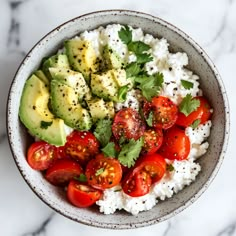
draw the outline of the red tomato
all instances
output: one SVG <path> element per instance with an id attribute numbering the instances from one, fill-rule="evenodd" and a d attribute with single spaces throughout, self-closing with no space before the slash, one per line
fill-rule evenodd
<path id="1" fill-rule="evenodd" d="M 151 176 L 145 171 L 140 171 L 136 169 L 132 169 L 125 177 L 123 181 L 122 182 L 122 188 L 124 192 L 128 195 L 132 197 L 139 197 L 149 193 L 151 185 L 152 179 L 151 181 Z"/>
<path id="2" fill-rule="evenodd" d="M 187 127 L 191 125 L 194 121 L 199 120 L 200 120 L 200 124 L 202 124 L 209 120 L 211 115 L 210 109 L 211 109 L 209 104 L 207 100 L 203 97 L 196 97 L 192 99 L 196 99 L 200 101 L 200 106 L 194 111 L 187 116 L 186 117 L 183 113 L 179 112 L 178 119 L 177 118 L 176 124 L 177 124 L 183 127 Z"/>
<path id="3" fill-rule="evenodd" d="M 145 126 L 138 112 L 130 108 L 125 108 L 121 110 L 115 115 L 115 117 L 112 126 L 112 131 L 114 136 L 118 141 L 122 136 L 126 139 L 133 139 L 137 140 L 138 139 L 143 135 L 145 128 Z"/>
<path id="4" fill-rule="evenodd" d="M 67 192 L 67 196 L 70 202 L 74 205 L 78 207 L 88 207 L 92 205 L 101 197 L 102 193 L 101 191 L 93 188 L 92 187 L 74 180 L 71 180 L 68 186 Z"/>
<path id="5" fill-rule="evenodd" d="M 48 181 L 54 185 L 62 186 L 68 183 L 68 182 L 76 177 L 79 177 L 82 173 L 83 171 L 80 165 L 75 161 L 67 159 L 60 159 L 62 160 L 57 160 L 51 167 L 47 169 L 45 177 Z"/>
<path id="6" fill-rule="evenodd" d="M 153 127 L 157 128 L 168 129 L 174 125 L 177 119 L 178 115 L 178 108 L 169 98 L 161 96 L 157 96 L 159 97 L 154 97 L 152 100 L 153 121 Z"/>
<path id="7" fill-rule="evenodd" d="M 55 157 L 55 147 L 45 142 L 41 141 L 37 142 L 34 142 L 29 148 L 27 154 L 27 160 L 30 167 L 36 170 L 44 170 L 48 168 L 53 162 Z"/>
<path id="8" fill-rule="evenodd" d="M 157 130 L 151 129 L 147 129 L 149 130 L 145 130 L 144 135 L 144 145 L 142 149 L 142 154 L 152 154 L 156 152 L 160 147 L 162 143 L 163 139 L 163 133 L 161 129 L 155 129 Z"/>
<path id="9" fill-rule="evenodd" d="M 148 154 L 150 155 L 146 155 L 139 158 L 136 163 L 134 168 L 138 170 L 141 170 L 147 172 L 150 176 L 152 180 L 152 183 L 158 182 L 164 176 L 166 169 L 166 164 L 165 160 L 161 155 L 157 154 Z"/>
<path id="10" fill-rule="evenodd" d="M 85 174 L 87 178 L 88 182 L 88 184 L 97 189 L 102 189 L 110 188 L 118 184 L 120 181 L 122 177 L 122 169 L 120 164 L 119 161 L 113 158 L 106 157 L 102 157 L 102 155 L 98 155 L 95 159 L 90 160 L 88 164 L 87 165 Z"/>
<path id="11" fill-rule="evenodd" d="M 69 136 L 65 145 L 65 153 L 69 156 L 73 158 L 77 161 L 83 166 L 87 164 L 89 160 L 99 153 L 99 143 L 95 136 L 90 132 L 86 131 L 73 131 Z"/>
<path id="12" fill-rule="evenodd" d="M 190 150 L 190 142 L 189 137 L 185 135 L 185 131 L 181 129 L 176 126 L 175 126 L 170 129 L 167 130 L 164 134 L 163 144 L 159 150 L 159 153 L 164 157 L 172 160 L 174 159 L 179 160 L 183 160 L 187 158 L 189 154 Z"/>

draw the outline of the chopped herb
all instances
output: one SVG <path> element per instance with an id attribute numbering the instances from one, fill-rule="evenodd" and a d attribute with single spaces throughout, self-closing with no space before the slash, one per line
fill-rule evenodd
<path id="1" fill-rule="evenodd" d="M 185 80 L 181 80 L 181 84 L 184 88 L 188 90 L 192 88 L 193 88 L 193 83 Z"/>
<path id="2" fill-rule="evenodd" d="M 153 125 L 153 112 L 152 110 L 149 114 L 147 119 L 146 120 L 147 123 L 149 127 L 152 127 Z"/>
<path id="3" fill-rule="evenodd" d="M 109 142 L 105 147 L 100 150 L 106 155 L 104 156 L 111 157 L 117 157 L 118 153 L 115 148 L 115 143 L 113 142 Z"/>
<path id="4" fill-rule="evenodd" d="M 199 125 L 201 121 L 200 119 L 196 119 L 191 125 L 191 126 L 193 129 L 197 128 L 198 124 Z"/>
<path id="5" fill-rule="evenodd" d="M 74 177 L 74 179 L 79 181 L 82 182 L 87 182 L 87 176 L 86 178 L 85 174 L 80 174 L 80 176 L 78 177 Z"/>
<path id="6" fill-rule="evenodd" d="M 105 170 L 103 167 L 99 169 L 98 169 L 95 174 L 95 176 L 98 176 L 102 174 Z"/>
<path id="7" fill-rule="evenodd" d="M 141 66 L 141 65 L 136 62 L 131 62 L 133 63 L 128 64 L 126 68 L 126 77 L 129 78 L 137 75 L 142 71 Z"/>
<path id="8" fill-rule="evenodd" d="M 153 60 L 153 58 L 150 54 L 146 53 L 142 53 L 144 54 L 136 54 L 137 59 L 137 63 L 143 64 L 149 62 Z"/>
<path id="9" fill-rule="evenodd" d="M 167 171 L 171 172 L 175 170 L 173 165 L 171 164 L 167 164 L 167 168 L 166 166 Z"/>
<path id="10" fill-rule="evenodd" d="M 115 192 L 119 192 L 123 189 L 117 189 L 115 190 L 113 191 Z"/>
<path id="11" fill-rule="evenodd" d="M 122 27 L 120 31 L 118 33 L 119 37 L 123 43 L 124 43 L 128 45 L 132 40 L 132 32 L 129 28 L 128 26 L 123 26 L 125 27 Z"/>
<path id="12" fill-rule="evenodd" d="M 119 140 L 119 145 L 123 145 L 125 142 L 126 140 L 123 135 Z"/>
<path id="13" fill-rule="evenodd" d="M 133 166 L 134 166 L 136 159 L 138 158 L 141 151 L 142 147 L 144 143 L 143 137 L 141 137 L 141 138 L 135 141 L 136 140 L 132 139 L 126 144 L 124 144 L 118 156 L 118 159 L 122 165 L 126 166 L 129 168 Z"/>
<path id="14" fill-rule="evenodd" d="M 108 143 L 112 134 L 111 126 L 112 122 L 111 120 L 107 119 L 102 119 L 97 122 L 96 128 L 94 132 L 95 137 L 97 138 L 103 147 L 105 147 Z"/>
<path id="15" fill-rule="evenodd" d="M 120 102 L 124 102 L 125 101 L 127 97 L 128 85 L 126 85 L 121 87 L 120 87 L 118 91 L 118 101 Z"/>
<path id="16" fill-rule="evenodd" d="M 191 95 L 192 94 L 187 94 L 186 97 L 185 96 L 179 106 L 179 111 L 183 113 L 186 117 L 187 116 L 194 111 L 200 106 L 200 101 L 197 99 L 193 99 Z"/>
<path id="17" fill-rule="evenodd" d="M 137 87 L 141 90 L 144 97 L 149 101 L 153 98 L 151 97 L 157 96 L 159 93 L 162 85 L 164 81 L 162 73 L 158 73 L 151 76 L 143 76 L 137 77 L 136 76 L 135 81 L 140 84 Z"/>
<path id="18" fill-rule="evenodd" d="M 140 41 L 134 41 L 136 42 L 131 42 L 128 44 L 128 48 L 130 52 L 131 51 L 135 53 L 136 55 L 141 54 L 144 52 L 149 50 L 150 48 L 150 46 Z"/>
<path id="19" fill-rule="evenodd" d="M 45 129 L 46 129 L 50 126 L 52 125 L 53 121 L 49 122 L 41 121 L 40 126 L 40 128 Z"/>

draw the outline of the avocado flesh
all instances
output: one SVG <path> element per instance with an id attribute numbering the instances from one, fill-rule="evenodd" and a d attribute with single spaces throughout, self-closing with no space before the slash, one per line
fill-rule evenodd
<path id="1" fill-rule="evenodd" d="M 88 130 L 90 129 L 92 125 L 92 121 L 89 113 L 86 109 L 82 107 L 78 101 L 78 96 L 73 88 L 56 80 L 52 80 L 51 83 L 51 104 L 53 112 L 57 117 L 59 117 L 64 120 L 65 124 L 66 124 L 71 127 L 78 130 Z"/>
<path id="2" fill-rule="evenodd" d="M 79 101 L 82 101 L 84 97 L 86 99 L 90 94 L 90 90 L 82 74 L 83 73 L 73 71 L 73 70 L 61 68 L 49 68 L 49 72 L 50 72 L 52 78 L 56 80 L 69 86 L 74 89 L 78 97 Z"/>
<path id="3" fill-rule="evenodd" d="M 28 129 L 31 134 L 53 145 L 60 146 L 64 145 L 66 141 L 66 134 L 64 128 L 64 121 L 61 119 L 55 118 L 53 114 L 49 111 L 48 106 L 49 96 L 49 89 L 36 75 L 32 75 L 26 82 L 23 91 L 20 104 L 19 115 L 21 121 Z M 46 127 L 41 125 L 43 121 L 50 125 Z"/>
<path id="4" fill-rule="evenodd" d="M 94 99 L 87 101 L 88 107 L 89 107 L 89 111 L 91 115 L 94 122 L 95 122 L 100 119 L 111 118 L 113 118 L 115 113 L 114 110 L 114 105 L 112 101 L 108 102 L 106 102 L 101 98 L 94 98 Z"/>
<path id="5" fill-rule="evenodd" d="M 48 86 L 49 86 L 49 80 L 48 79 L 42 70 L 38 70 L 33 73 Z"/>
<path id="6" fill-rule="evenodd" d="M 96 55 L 94 48 L 92 46 L 91 42 L 84 40 L 73 39 L 65 42 L 65 46 L 67 57 L 68 55 L 69 62 L 72 68 L 73 69 L 82 73 L 87 81 L 88 83 L 91 73 L 96 73 L 99 69 L 99 60 Z"/>
<path id="7" fill-rule="evenodd" d="M 105 68 L 109 70 L 112 69 L 120 69 L 124 64 L 122 60 L 116 51 L 111 48 L 107 45 L 106 45 L 103 50 L 103 57 L 105 60 Z"/>
<path id="8" fill-rule="evenodd" d="M 47 59 L 43 62 L 42 69 L 44 73 L 47 77 L 47 78 L 51 80 L 51 75 L 49 71 L 49 68 L 53 67 L 56 68 L 61 68 L 70 69 L 70 67 L 68 59 L 66 55 L 64 54 L 56 54 L 58 55 L 54 55 Z"/>

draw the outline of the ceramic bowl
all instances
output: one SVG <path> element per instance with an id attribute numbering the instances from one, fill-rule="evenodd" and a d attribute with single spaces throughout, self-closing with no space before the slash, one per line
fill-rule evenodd
<path id="1" fill-rule="evenodd" d="M 160 222 L 174 216 L 190 205 L 206 190 L 218 171 L 223 160 L 225 153 L 228 139 L 229 125 L 229 107 L 224 86 L 219 74 L 215 66 L 200 46 L 196 43 L 187 35 L 174 26 L 156 17 L 142 13 L 123 10 L 110 10 L 108 11 L 102 11 L 84 15 L 71 20 L 63 24 L 52 31 L 39 41 L 28 54 L 20 66 L 14 78 L 10 89 L 7 107 L 7 125 L 9 141 L 14 159 L 19 170 L 26 182 L 39 198 L 56 211 L 69 218 L 78 222 L 92 226 L 115 229 L 126 229 L 146 226 Z M 112 215 L 106 215 L 100 214 L 97 208 L 81 209 L 76 208 L 69 204 L 64 195 L 56 188 L 51 185 L 45 180 L 40 172 L 32 170 L 27 163 L 26 158 L 27 148 L 33 140 L 29 135 L 19 120 L 18 115 L 21 94 L 26 80 L 39 66 L 42 58 L 51 55 L 63 46 L 63 41 L 76 35 L 86 30 L 91 30 L 102 25 L 112 24 L 113 23 L 127 24 L 136 27 L 141 27 L 144 31 L 157 37 L 163 37 L 167 39 L 170 44 L 170 51 L 181 51 L 186 52 L 189 58 L 189 68 L 201 78 L 200 83 L 205 95 L 214 109 L 214 113 L 212 119 L 213 124 L 209 141 L 210 145 L 206 154 L 199 160 L 202 170 L 195 182 L 178 193 L 168 200 L 161 202 L 152 209 L 134 216 L 122 211 L 116 213 Z"/>

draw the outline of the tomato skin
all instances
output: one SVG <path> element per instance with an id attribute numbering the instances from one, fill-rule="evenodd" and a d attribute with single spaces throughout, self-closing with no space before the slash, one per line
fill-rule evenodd
<path id="1" fill-rule="evenodd" d="M 143 134 L 144 140 L 144 145 L 142 149 L 142 154 L 152 154 L 156 152 L 161 146 L 163 141 L 163 133 L 161 129 L 148 129 L 144 131 L 144 136 Z"/>
<path id="2" fill-rule="evenodd" d="M 140 138 L 143 134 L 145 129 L 145 125 L 141 118 L 141 117 L 137 111 L 133 109 L 129 108 L 125 108 L 116 113 L 112 126 L 112 131 L 114 136 L 116 140 L 119 140 L 122 136 L 126 139 L 134 139 L 136 140 Z"/>
<path id="3" fill-rule="evenodd" d="M 153 121 L 153 127 L 157 128 L 168 129 L 174 125 L 178 117 L 178 108 L 169 98 L 161 96 L 157 96 L 159 97 L 153 97 L 152 100 Z"/>
<path id="4" fill-rule="evenodd" d="M 172 160 L 176 159 L 177 160 L 184 160 L 188 157 L 190 150 L 190 141 L 188 136 L 186 135 L 184 130 L 176 126 L 174 126 L 166 131 L 164 134 L 163 144 L 162 145 L 158 152 L 165 158 Z"/>
<path id="5" fill-rule="evenodd" d="M 88 182 L 89 185 L 97 189 L 101 189 L 102 190 L 113 187 L 119 183 L 122 177 L 122 169 L 120 164 L 118 160 L 114 159 L 115 158 L 103 157 L 102 155 L 98 155 L 95 159 L 90 160 L 86 167 L 85 175 L 86 175 Z M 104 170 L 100 173 L 99 174 L 99 170 Z"/>
<path id="6" fill-rule="evenodd" d="M 146 195 L 150 190 L 152 180 L 151 179 L 150 175 L 145 171 L 141 171 L 137 169 L 132 169 L 124 178 L 121 185 L 124 192 L 128 195 L 132 197 L 138 197 Z"/>
<path id="7" fill-rule="evenodd" d="M 55 159 L 55 147 L 43 141 L 38 141 L 40 142 L 34 142 L 29 148 L 27 154 L 27 161 L 31 168 L 35 169 L 36 170 L 45 170 L 50 166 L 51 166 Z"/>
<path id="8" fill-rule="evenodd" d="M 68 186 L 67 191 L 67 197 L 72 204 L 76 206 L 81 208 L 88 207 L 92 205 L 101 197 L 102 193 L 101 191 L 93 188 L 92 187 L 85 184 L 79 182 L 75 180 L 71 180 Z"/>
<path id="9" fill-rule="evenodd" d="M 45 176 L 46 179 L 52 184 L 58 186 L 63 186 L 76 177 L 79 177 L 83 172 L 82 168 L 81 167 L 76 161 L 68 159 L 59 159 L 61 160 L 57 160 L 51 167 L 47 169 Z"/>
<path id="10" fill-rule="evenodd" d="M 82 166 L 85 166 L 88 162 L 91 159 L 97 154 L 99 153 L 99 143 L 95 136 L 90 132 L 86 131 L 74 131 L 67 137 L 67 141 L 65 145 L 64 151 L 66 155 L 74 159 L 79 162 Z"/>
<path id="11" fill-rule="evenodd" d="M 151 176 L 152 182 L 153 183 L 155 183 L 162 179 L 166 171 L 166 163 L 164 158 L 160 154 L 154 153 L 156 154 L 150 154 L 140 157 L 137 161 L 134 168 L 138 170 L 141 170 L 146 172 Z"/>
<path id="12" fill-rule="evenodd" d="M 200 106 L 194 111 L 187 116 L 186 117 L 183 113 L 179 112 L 177 122 L 176 120 L 176 124 L 183 127 L 187 127 L 193 124 L 194 121 L 199 119 L 201 124 L 205 123 L 206 121 L 210 119 L 211 115 L 210 106 L 207 100 L 203 97 L 195 97 L 192 99 L 196 99 L 200 101 Z"/>

